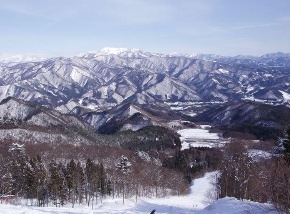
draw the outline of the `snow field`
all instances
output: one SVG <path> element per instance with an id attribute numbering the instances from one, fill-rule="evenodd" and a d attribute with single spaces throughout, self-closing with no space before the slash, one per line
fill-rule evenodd
<path id="1" fill-rule="evenodd" d="M 201 126 L 201 128 L 197 129 L 183 129 L 178 131 L 178 134 L 180 134 L 180 139 L 182 143 L 182 150 L 187 149 L 191 147 L 207 147 L 211 148 L 219 146 L 219 144 L 223 142 L 224 144 L 224 139 L 220 138 L 218 134 L 219 133 L 210 133 L 209 130 L 205 129 L 209 126 L 203 125 L 205 126 Z"/>
<path id="2" fill-rule="evenodd" d="M 240 201 L 235 198 L 227 197 L 214 202 L 209 206 L 202 210 L 196 213 L 197 214 L 278 214 L 278 212 L 269 204 L 261 204 L 256 202 L 244 201 Z"/>

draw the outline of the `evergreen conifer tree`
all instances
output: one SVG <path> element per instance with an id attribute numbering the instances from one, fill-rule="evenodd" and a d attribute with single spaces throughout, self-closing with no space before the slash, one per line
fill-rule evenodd
<path id="1" fill-rule="evenodd" d="M 9 151 L 11 154 L 10 168 L 10 172 L 12 176 L 13 185 L 13 189 L 12 193 L 17 196 L 21 196 L 24 194 L 23 191 L 24 188 L 26 183 L 26 175 L 27 171 L 25 171 L 27 168 L 28 162 L 28 158 L 26 154 L 24 146 L 15 143 L 10 146 Z"/>

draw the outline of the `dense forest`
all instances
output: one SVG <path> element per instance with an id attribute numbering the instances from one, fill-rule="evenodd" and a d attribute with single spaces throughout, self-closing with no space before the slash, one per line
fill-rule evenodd
<path id="1" fill-rule="evenodd" d="M 104 146 L 100 148 L 97 146 L 67 146 L 64 153 L 60 151 L 53 152 L 54 149 L 44 144 L 42 146 L 43 151 L 35 156 L 29 156 L 35 153 L 38 148 L 31 145 L 22 145 L 15 143 L 7 144 L 0 149 L 8 149 L 7 152 L 3 150 L 1 157 L 1 167 L 0 192 L 1 200 L 13 200 L 14 202 L 21 198 L 27 199 L 27 203 L 34 205 L 43 206 L 53 203 L 56 207 L 69 203 L 73 206 L 77 203 L 87 203 L 88 206 L 93 206 L 94 203 L 100 203 L 104 197 L 122 197 L 123 199 L 135 196 L 136 200 L 140 197 L 162 197 L 166 195 L 175 195 L 186 194 L 188 185 L 182 173 L 164 167 L 159 163 L 143 160 L 135 153 L 119 148 L 112 148 Z M 72 156 L 79 159 L 68 159 Z"/>

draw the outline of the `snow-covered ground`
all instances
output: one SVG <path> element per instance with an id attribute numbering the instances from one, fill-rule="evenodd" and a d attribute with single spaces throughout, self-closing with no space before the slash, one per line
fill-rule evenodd
<path id="1" fill-rule="evenodd" d="M 261 204 L 256 202 L 244 201 L 240 201 L 234 198 L 227 197 L 214 202 L 210 205 L 204 209 L 200 211 L 195 213 L 196 214 L 278 214 L 278 212 L 269 204 Z"/>
<path id="2" fill-rule="evenodd" d="M 79 206 L 73 208 L 69 205 L 62 207 L 55 207 L 51 206 L 47 207 L 42 207 L 19 205 L 18 206 L 7 204 L 0 204 L 0 213 L 19 214 L 96 214 L 100 213 L 105 214 L 115 213 L 122 214 L 149 214 L 154 209 L 156 210 L 155 214 L 226 214 L 263 213 L 277 214 L 277 212 L 273 210 L 272 206 L 268 204 L 263 204 L 247 201 L 239 201 L 234 198 L 224 198 L 217 201 L 214 201 L 215 196 L 212 181 L 215 177 L 215 173 L 211 172 L 206 174 L 204 177 L 194 180 L 192 183 L 189 194 L 185 196 L 176 196 L 165 198 L 139 199 L 136 204 L 135 199 L 126 199 L 124 206 L 121 199 L 107 199 L 92 208 L 93 207 Z"/>
<path id="3" fill-rule="evenodd" d="M 257 162 L 263 159 L 268 159 L 272 157 L 274 155 L 269 152 L 261 150 L 256 149 L 252 149 L 248 151 L 249 156 L 255 161 L 257 161 Z"/>
<path id="4" fill-rule="evenodd" d="M 206 128 L 210 128 L 210 126 L 204 125 L 202 125 L 201 128 L 189 129 L 183 129 L 178 131 L 178 135 L 179 133 L 181 135 L 180 139 L 182 143 L 182 150 L 187 149 L 191 147 L 207 147 L 211 148 L 220 146 L 221 144 L 226 143 L 224 139 L 220 137 L 218 133 L 210 133 L 208 129 Z"/>

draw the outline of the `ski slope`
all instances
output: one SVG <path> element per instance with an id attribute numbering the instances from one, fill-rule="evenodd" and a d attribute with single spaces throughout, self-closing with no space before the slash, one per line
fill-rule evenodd
<path id="1" fill-rule="evenodd" d="M 125 200 L 125 204 L 122 203 L 122 199 L 107 199 L 93 207 L 88 207 L 84 205 L 76 206 L 73 209 L 69 204 L 64 207 L 57 207 L 52 206 L 46 207 L 40 207 L 25 205 L 20 205 L 0 204 L 0 213 L 19 214 L 100 214 L 98 213 L 107 214 L 149 214 L 154 209 L 156 210 L 155 214 L 236 214 L 253 213 L 257 214 L 261 213 L 278 214 L 271 205 L 247 201 L 240 201 L 234 198 L 224 198 L 217 201 L 214 200 L 215 196 L 214 192 L 213 179 L 215 179 L 215 173 L 211 172 L 206 174 L 204 177 L 194 180 L 191 185 L 189 194 L 185 196 L 176 196 L 165 198 L 150 198 L 152 199 L 145 198 L 141 199 L 136 203 L 134 198 Z"/>

